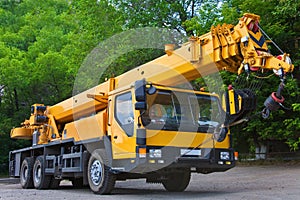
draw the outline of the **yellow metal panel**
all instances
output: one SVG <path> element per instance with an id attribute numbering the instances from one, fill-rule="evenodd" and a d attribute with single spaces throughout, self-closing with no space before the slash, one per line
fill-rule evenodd
<path id="1" fill-rule="evenodd" d="M 229 90 L 228 93 L 228 97 L 230 109 L 230 114 L 236 114 L 236 112 L 237 112 L 235 108 L 236 108 L 236 103 L 237 103 L 239 102 L 235 102 L 235 95 L 234 90 Z"/>
<path id="2" fill-rule="evenodd" d="M 10 137 L 14 139 L 30 139 L 30 140 L 32 139 L 32 135 L 34 130 L 33 128 L 27 128 L 21 127 L 19 128 L 15 128 L 11 130 L 11 132 Z"/>
<path id="3" fill-rule="evenodd" d="M 237 94 L 234 90 L 229 90 L 228 92 L 227 90 L 227 95 L 224 95 L 222 101 L 222 105 L 224 110 L 230 114 L 233 115 L 238 113 L 239 112 L 240 112 L 242 104 L 242 100 L 241 96 Z"/>
<path id="4" fill-rule="evenodd" d="M 213 138 L 213 134 L 209 133 L 205 133 L 183 132 L 172 131 L 154 130 L 147 130 L 147 137 L 146 141 L 148 146 L 168 146 L 183 147 L 187 148 L 191 147 L 192 148 L 196 147 L 203 148 L 213 148 L 215 144 L 216 149 L 217 148 L 229 148 L 230 146 L 229 141 L 229 137 L 227 136 L 225 140 L 222 142 L 214 142 Z"/>
<path id="5" fill-rule="evenodd" d="M 87 140 L 90 139 L 102 137 L 104 135 L 103 128 L 103 112 L 99 113 L 99 114 L 81 119 L 74 122 L 69 123 L 65 125 L 65 128 L 62 134 L 62 139 L 64 140 L 65 139 L 74 138 L 75 141 Z"/>
<path id="6" fill-rule="evenodd" d="M 135 131 L 133 136 L 129 137 L 128 136 L 125 132 L 120 126 L 116 120 L 115 115 L 115 110 L 114 101 L 115 101 L 114 97 L 109 101 L 111 101 L 109 111 L 109 119 L 110 126 L 107 127 L 108 133 L 111 137 L 111 139 L 113 159 L 120 159 L 135 158 L 136 156 L 136 142 Z"/>
<path id="7" fill-rule="evenodd" d="M 132 84 L 133 80 L 127 77 L 135 77 L 135 80 L 143 79 L 144 78 L 148 81 L 164 85 L 168 85 L 172 86 L 188 81 L 192 80 L 198 77 L 204 76 L 213 73 L 218 72 L 220 68 L 213 62 L 212 54 L 213 52 L 206 51 L 202 51 L 201 59 L 197 63 L 193 63 L 189 62 L 193 59 L 190 50 L 190 43 L 186 43 L 180 48 L 174 51 L 171 56 L 165 55 L 134 69 L 119 76 L 115 78 L 118 79 L 118 83 L 117 87 L 120 87 Z"/>
<path id="8" fill-rule="evenodd" d="M 112 132 L 111 131 L 112 139 L 112 145 L 113 157 L 114 159 L 118 159 L 135 158 L 136 156 L 136 139 L 135 134 L 129 138 L 126 134 L 123 129 L 119 126 L 118 122 L 114 120 L 111 126 Z"/>

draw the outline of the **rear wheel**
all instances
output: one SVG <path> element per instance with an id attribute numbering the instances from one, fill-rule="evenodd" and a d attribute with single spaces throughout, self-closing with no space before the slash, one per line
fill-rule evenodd
<path id="1" fill-rule="evenodd" d="M 96 149 L 92 154 L 89 160 L 88 167 L 88 181 L 90 188 L 94 193 L 101 194 L 109 194 L 113 189 L 115 184 L 116 178 L 114 174 L 110 172 L 110 168 L 108 165 L 108 160 L 106 154 L 106 152 L 102 149 Z"/>
<path id="2" fill-rule="evenodd" d="M 33 168 L 33 183 L 35 188 L 38 189 L 44 189 L 49 188 L 50 180 L 51 182 L 51 177 L 45 175 L 44 166 L 45 165 L 44 161 L 44 157 L 42 156 L 38 156 L 35 161 Z"/>
<path id="3" fill-rule="evenodd" d="M 22 187 L 22 188 L 26 189 L 31 188 L 33 188 L 33 180 L 32 175 L 33 177 L 32 171 L 33 173 L 34 158 L 32 157 L 26 157 L 23 161 L 21 166 L 20 173 L 20 183 Z"/>
<path id="4" fill-rule="evenodd" d="M 162 183 L 166 190 L 172 192 L 180 192 L 184 191 L 189 184 L 190 180 L 191 173 L 190 170 L 186 169 L 188 170 L 182 172 L 178 172 L 170 173 L 167 177 L 167 179 L 162 181 Z"/>

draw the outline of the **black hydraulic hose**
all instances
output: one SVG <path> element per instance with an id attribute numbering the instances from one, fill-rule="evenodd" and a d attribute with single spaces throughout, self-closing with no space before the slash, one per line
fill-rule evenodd
<path id="1" fill-rule="evenodd" d="M 276 94 L 275 94 L 277 98 L 281 99 L 282 97 L 282 92 L 284 88 L 284 84 L 282 81 L 278 87 Z"/>

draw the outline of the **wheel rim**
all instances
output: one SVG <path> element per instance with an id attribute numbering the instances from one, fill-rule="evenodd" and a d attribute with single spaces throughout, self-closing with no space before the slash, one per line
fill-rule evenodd
<path id="1" fill-rule="evenodd" d="M 102 178 L 102 173 L 103 169 L 100 161 L 98 160 L 94 160 L 91 166 L 90 171 L 90 178 L 93 184 L 97 186 L 101 184 Z"/>
<path id="2" fill-rule="evenodd" d="M 26 167 L 24 167 L 23 177 L 26 181 L 28 174 L 28 168 Z"/>
<path id="3" fill-rule="evenodd" d="M 41 166 L 40 165 L 36 166 L 36 168 L 34 174 L 34 181 L 37 183 L 39 183 L 41 178 Z"/>
<path id="4" fill-rule="evenodd" d="M 24 182 L 25 181 L 27 180 L 28 172 L 28 167 L 26 166 L 24 166 L 22 170 L 22 174 L 21 178 Z"/>

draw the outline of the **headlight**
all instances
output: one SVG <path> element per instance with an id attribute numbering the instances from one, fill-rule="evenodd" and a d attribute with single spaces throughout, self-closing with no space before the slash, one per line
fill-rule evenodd
<path id="1" fill-rule="evenodd" d="M 149 157 L 152 158 L 161 158 L 162 156 L 162 154 L 161 149 L 150 149 L 149 152 Z"/>
<path id="2" fill-rule="evenodd" d="M 220 152 L 220 160 L 230 160 L 230 153 L 228 152 Z"/>

